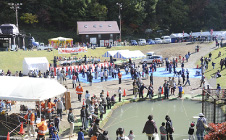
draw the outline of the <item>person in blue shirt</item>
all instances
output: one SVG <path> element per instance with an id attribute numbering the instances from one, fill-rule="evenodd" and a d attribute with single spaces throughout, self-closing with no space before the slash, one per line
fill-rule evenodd
<path id="1" fill-rule="evenodd" d="M 49 132 L 50 138 L 52 138 L 54 131 L 55 129 L 56 131 L 56 129 L 53 122 L 51 122 L 49 126 Z"/>
<path id="2" fill-rule="evenodd" d="M 179 91 L 179 98 L 182 98 L 182 94 L 183 88 L 181 85 L 181 83 L 178 87 Z"/>
<path id="3" fill-rule="evenodd" d="M 57 131 L 58 130 L 54 129 L 53 134 L 51 140 L 60 140 L 59 135 L 58 137 Z"/>
<path id="4" fill-rule="evenodd" d="M 78 139 L 76 140 L 84 140 L 84 133 L 82 132 L 83 130 L 83 128 L 80 128 L 80 132 L 78 132 Z"/>

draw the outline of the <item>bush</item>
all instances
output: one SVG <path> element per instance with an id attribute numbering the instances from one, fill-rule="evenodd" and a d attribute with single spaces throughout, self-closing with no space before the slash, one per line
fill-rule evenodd
<path id="1" fill-rule="evenodd" d="M 206 140 L 222 140 L 226 138 L 226 122 L 221 123 L 217 124 L 211 123 L 209 125 L 211 129 L 211 131 L 203 138 Z"/>

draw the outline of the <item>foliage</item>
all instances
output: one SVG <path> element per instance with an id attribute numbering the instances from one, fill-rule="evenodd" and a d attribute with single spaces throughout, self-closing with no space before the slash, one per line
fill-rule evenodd
<path id="1" fill-rule="evenodd" d="M 226 122 L 221 123 L 217 124 L 211 123 L 208 125 L 212 128 L 211 132 L 207 133 L 209 134 L 204 136 L 205 140 L 222 140 L 226 138 Z"/>
<path id="2" fill-rule="evenodd" d="M 32 13 L 23 13 L 21 17 L 19 18 L 23 21 L 25 22 L 23 23 L 30 24 L 38 23 L 37 16 L 38 15 L 32 15 Z"/>
<path id="3" fill-rule="evenodd" d="M 26 28 L 27 24 L 32 24 L 38 21 L 35 26 L 57 31 L 62 30 L 68 30 L 76 32 L 76 21 L 109 20 L 119 21 L 119 6 L 115 3 L 122 3 L 122 8 L 121 12 L 122 18 L 122 33 L 128 35 L 143 34 L 146 29 L 152 29 L 152 34 L 159 34 L 155 31 L 162 30 L 166 33 L 176 32 L 180 32 L 184 31 L 187 32 L 213 29 L 218 30 L 226 29 L 226 0 L 106 0 L 56 0 L 26 0 L 18 11 L 21 29 Z M 15 23 L 15 12 L 8 5 L 9 2 L 16 2 L 11 0 L 0 1 L 1 14 L 0 12 L 0 24 L 7 23 Z M 25 24 L 21 24 L 23 20 Z"/>

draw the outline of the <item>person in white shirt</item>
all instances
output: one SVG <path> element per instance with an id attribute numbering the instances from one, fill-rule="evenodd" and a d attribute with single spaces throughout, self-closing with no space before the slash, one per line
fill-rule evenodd
<path id="1" fill-rule="evenodd" d="M 122 128 L 118 128 L 116 131 L 117 138 L 115 139 L 118 140 L 131 140 L 126 136 L 124 134 L 124 129 Z"/>

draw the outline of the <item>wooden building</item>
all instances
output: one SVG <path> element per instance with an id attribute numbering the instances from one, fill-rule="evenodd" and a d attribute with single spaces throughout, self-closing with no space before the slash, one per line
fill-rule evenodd
<path id="1" fill-rule="evenodd" d="M 77 36 L 78 34 L 81 38 L 82 43 L 91 43 L 94 45 L 102 47 L 107 46 L 111 43 L 113 46 L 113 44 L 116 45 L 117 43 L 118 36 L 120 33 L 120 31 L 118 25 L 116 21 L 78 21 L 77 24 Z"/>

